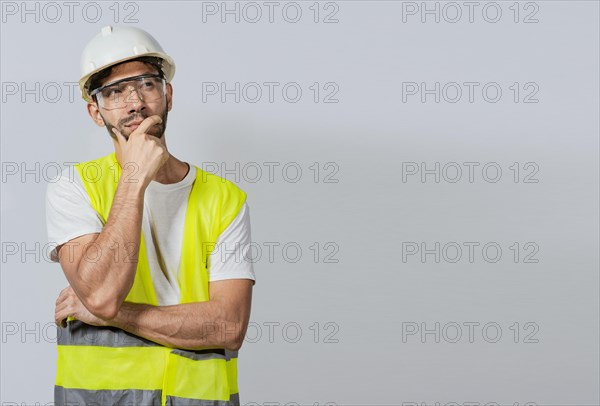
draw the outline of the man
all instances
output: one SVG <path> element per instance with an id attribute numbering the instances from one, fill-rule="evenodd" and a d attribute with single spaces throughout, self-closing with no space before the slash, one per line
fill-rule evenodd
<path id="1" fill-rule="evenodd" d="M 47 192 L 47 220 L 49 240 L 58 245 L 50 256 L 59 262 L 69 283 L 56 300 L 55 321 L 59 326 L 55 401 L 56 405 L 240 405 L 237 378 L 237 352 L 242 344 L 249 321 L 252 289 L 255 279 L 252 263 L 248 258 L 250 239 L 249 210 L 244 192 L 231 182 L 179 160 L 168 152 L 165 135 L 168 112 L 172 109 L 172 86 L 175 64 L 153 37 L 143 30 L 130 27 L 105 27 L 84 49 L 80 85 L 89 115 L 97 125 L 106 127 L 114 145 L 114 152 L 100 158 L 75 165 L 76 170 L 49 184 Z"/>

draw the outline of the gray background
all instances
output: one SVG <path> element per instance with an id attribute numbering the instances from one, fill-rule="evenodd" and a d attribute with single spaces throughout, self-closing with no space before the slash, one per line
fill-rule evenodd
<path id="1" fill-rule="evenodd" d="M 337 23 L 313 22 L 313 2 L 297 2 L 303 13 L 297 24 L 285 21 L 281 11 L 286 2 L 278 3 L 272 24 L 265 13 L 257 23 L 203 15 L 201 1 L 120 3 L 119 25 L 132 12 L 133 25 L 149 30 L 175 59 L 174 102 L 167 129 L 168 150 L 180 159 L 201 166 L 208 162 L 226 163 L 228 169 L 257 162 L 265 171 L 254 183 L 252 168 L 236 183 L 249 194 L 253 239 L 263 250 L 255 265 L 256 279 L 249 335 L 239 355 L 241 403 L 371 405 L 494 402 L 504 405 L 599 405 L 598 262 L 599 7 L 596 1 L 541 1 L 519 4 L 519 22 L 514 22 L 513 2 L 497 2 L 503 15 L 495 24 L 482 18 L 483 1 L 472 16 L 450 24 L 450 8 L 437 24 L 432 16 L 404 16 L 402 1 L 341 1 L 319 4 L 320 18 L 336 10 Z M 102 26 L 115 23 L 114 2 L 96 2 L 103 15 L 94 23 L 94 7 L 84 16 L 79 2 L 71 22 L 65 5 L 57 22 L 55 11 L 38 4 L 38 17 L 4 12 L 1 33 L 2 252 L 1 293 L 2 342 L 1 397 L 2 404 L 46 404 L 52 401 L 56 354 L 53 323 L 54 301 L 66 282 L 59 266 L 46 258 L 45 191 L 57 165 L 99 157 L 113 151 L 107 132 L 93 125 L 79 96 L 71 100 L 66 82 L 77 82 L 81 48 Z M 283 99 L 279 90 L 271 104 L 266 94 L 256 103 L 202 95 L 202 82 L 234 83 L 297 82 L 304 93 L 296 104 Z M 402 83 L 480 82 L 472 104 L 465 95 L 456 103 L 411 95 L 403 104 Z M 465 172 L 458 182 L 411 176 L 403 183 L 403 162 L 436 164 L 479 162 L 473 183 Z M 474 242 L 480 244 L 471 263 L 465 250 L 459 262 L 451 263 L 452 249 L 437 263 L 432 256 L 402 258 L 404 242 L 435 244 Z M 309 87 L 314 83 L 336 82 L 338 103 L 323 103 L 324 89 L 317 104 Z M 525 89 L 515 104 L 511 84 L 537 83 L 536 103 L 523 103 Z M 496 104 L 482 99 L 481 88 L 487 82 L 497 82 L 504 94 Z M 504 172 L 498 182 L 485 181 L 480 172 L 483 164 L 496 162 Z M 491 241 L 502 247 L 502 258 L 494 263 L 482 259 L 481 247 Z M 280 168 L 292 162 L 304 170 L 298 182 L 286 181 Z M 440 334 L 402 336 L 408 325 L 433 329 L 438 322 Z M 536 263 L 525 262 L 526 242 L 537 245 Z M 39 102 L 30 94 L 21 100 L 22 82 L 30 89 L 39 83 Z M 328 161 L 337 166 L 336 183 L 325 182 Z M 293 263 L 294 249 L 284 252 L 286 242 L 302 247 L 302 257 Z M 41 176 L 13 174 L 11 162 Z M 270 183 L 264 162 L 280 163 Z M 531 182 L 524 182 L 529 161 L 538 168 Z M 520 243 L 520 259 L 515 263 L 510 246 Z M 316 161 L 322 170 L 317 183 L 310 167 Z M 513 182 L 512 163 L 520 165 L 519 182 Z M 484 325 L 501 327 L 502 336 L 495 341 L 495 329 L 483 330 Z M 471 341 L 465 323 L 478 323 Z M 268 257 L 269 243 L 278 243 L 271 262 Z M 456 325 L 462 326 L 462 337 L 453 343 Z M 42 92 L 60 86 L 63 95 Z M 319 242 L 319 259 L 315 261 L 313 243 Z M 522 22 L 533 11 L 536 23 Z M 7 92 L 17 83 L 20 93 Z M 331 253 L 337 263 L 323 260 Z"/>

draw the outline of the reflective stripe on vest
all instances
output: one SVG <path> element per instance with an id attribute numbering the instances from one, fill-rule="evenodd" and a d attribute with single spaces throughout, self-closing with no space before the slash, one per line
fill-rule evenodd
<path id="1" fill-rule="evenodd" d="M 161 406 L 161 395 L 160 391 L 146 391 L 136 390 L 116 391 L 110 390 L 94 391 L 75 389 L 68 389 L 69 400 L 65 400 L 65 389 L 57 386 L 55 389 L 55 398 L 56 405 L 75 406 L 103 406 L 116 404 L 120 406 L 137 406 L 144 405 Z M 166 399 L 166 406 L 223 406 L 240 405 L 239 394 L 233 394 L 230 401 L 199 401 L 194 399 L 190 399 L 168 396 Z M 119 400 L 115 404 L 115 399 Z"/>
<path id="2" fill-rule="evenodd" d="M 55 405 L 106 404 L 208 406 L 239 406 L 237 380 L 237 352 L 218 347 L 194 351 L 167 347 L 117 328 L 91 326 L 69 316 L 66 328 L 58 328 L 58 355 L 55 388 Z M 186 213 L 178 282 L 181 294 L 180 303 L 209 301 L 207 260 L 214 247 L 218 237 L 238 214 L 247 195 L 230 181 L 206 172 L 195 166 L 197 174 L 191 189 Z M 93 207 L 106 223 L 122 171 L 114 152 L 104 157 L 75 165 L 80 175 Z M 129 302 L 158 305 L 146 254 L 144 234 L 142 230 L 136 273 L 133 285 L 125 300 Z M 131 249 L 119 248 L 118 255 L 130 255 Z"/>

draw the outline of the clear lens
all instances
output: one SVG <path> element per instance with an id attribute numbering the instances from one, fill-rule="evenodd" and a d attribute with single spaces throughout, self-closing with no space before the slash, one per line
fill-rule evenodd
<path id="1" fill-rule="evenodd" d="M 122 81 L 100 88 L 95 92 L 98 103 L 103 108 L 108 110 L 124 108 L 129 104 L 137 102 L 140 100 L 144 102 L 153 102 L 164 98 L 165 80 L 158 76 L 142 76 L 137 78 Z"/>

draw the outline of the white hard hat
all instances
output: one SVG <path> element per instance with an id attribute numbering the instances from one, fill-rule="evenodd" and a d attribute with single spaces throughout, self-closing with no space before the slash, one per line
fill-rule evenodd
<path id="1" fill-rule="evenodd" d="M 166 54 L 158 42 L 147 32 L 139 28 L 123 26 L 105 26 L 84 48 L 81 58 L 81 77 L 79 84 L 83 99 L 89 102 L 91 101 L 88 91 L 94 89 L 87 89 L 86 84 L 91 76 L 106 68 L 116 64 L 143 56 L 154 56 L 162 59 L 162 72 L 167 82 L 171 81 L 175 72 L 175 64 L 172 58 Z"/>

